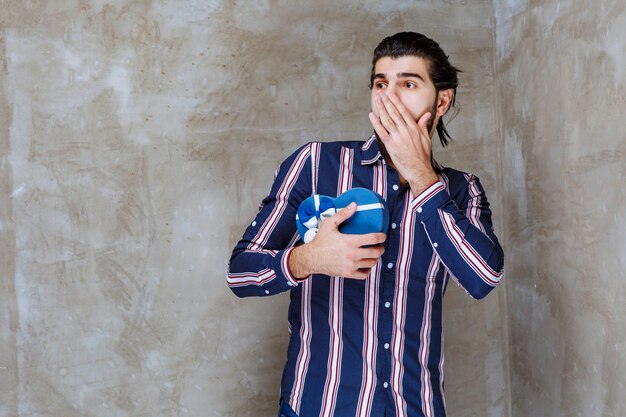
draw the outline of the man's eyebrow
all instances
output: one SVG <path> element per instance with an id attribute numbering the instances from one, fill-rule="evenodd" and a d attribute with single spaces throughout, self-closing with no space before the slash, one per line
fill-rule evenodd
<path id="1" fill-rule="evenodd" d="M 425 82 L 424 78 L 421 75 L 416 73 L 403 72 L 397 74 L 397 78 L 417 78 L 422 81 Z M 385 74 L 383 73 L 378 73 L 372 78 L 376 79 L 380 78 L 385 79 L 387 78 Z"/>
<path id="2" fill-rule="evenodd" d="M 419 74 L 415 73 L 409 73 L 405 72 L 403 73 L 398 73 L 397 76 L 399 78 L 417 78 L 424 82 L 425 82 L 424 78 Z"/>

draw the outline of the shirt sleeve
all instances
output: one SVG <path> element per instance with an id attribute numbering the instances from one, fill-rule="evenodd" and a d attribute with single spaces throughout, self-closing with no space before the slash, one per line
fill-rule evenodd
<path id="1" fill-rule="evenodd" d="M 258 296 L 266 296 L 286 291 L 298 285 L 298 281 L 291 275 L 288 266 L 289 257 L 299 239 L 295 219 L 299 204 L 311 194 L 311 145 L 307 144 L 299 149 L 284 161 L 277 171 L 269 194 L 262 202 L 255 218 L 233 250 L 230 260 L 227 275 L 227 282 L 232 291 L 239 297 Z"/>
<path id="2" fill-rule="evenodd" d="M 470 174 L 465 174 L 465 192 L 461 207 L 451 198 L 442 182 L 438 181 L 412 200 L 411 205 L 418 219 L 422 224 L 434 250 L 455 280 L 473 297 L 479 299 L 484 297 L 500 282 L 504 269 L 504 254 L 493 229 L 491 218 L 491 211 L 484 191 L 478 178 Z"/>

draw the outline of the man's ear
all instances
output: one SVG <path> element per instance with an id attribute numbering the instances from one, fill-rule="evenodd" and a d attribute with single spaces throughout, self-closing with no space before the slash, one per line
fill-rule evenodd
<path id="1" fill-rule="evenodd" d="M 445 89 L 447 90 L 442 90 L 438 92 L 436 113 L 438 117 L 442 117 L 448 110 L 451 104 L 453 96 L 453 89 Z"/>

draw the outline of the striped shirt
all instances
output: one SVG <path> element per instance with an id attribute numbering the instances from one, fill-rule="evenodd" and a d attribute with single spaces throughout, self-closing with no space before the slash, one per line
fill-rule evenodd
<path id="1" fill-rule="evenodd" d="M 399 175 L 382 157 L 376 139 L 373 135 L 368 141 L 314 142 L 304 145 L 283 162 L 277 171 L 270 193 L 261 204 L 258 214 L 234 249 L 226 281 L 236 296 L 268 296 L 289 290 L 291 298 L 288 314 L 290 337 L 280 396 L 299 417 L 393 417 L 445 417 L 442 301 L 449 279 L 453 279 L 474 298 L 483 298 L 499 281 L 503 272 L 503 252 L 493 231 L 489 206 L 478 177 L 445 167 L 438 180 L 416 197 L 407 185 L 401 186 Z M 334 197 L 354 187 L 370 188 L 382 195 L 389 205 L 390 222 L 384 253 L 365 281 L 316 274 L 298 281 L 289 273 L 288 260 L 293 247 L 301 243 L 294 219 L 300 202 L 315 193 Z"/>

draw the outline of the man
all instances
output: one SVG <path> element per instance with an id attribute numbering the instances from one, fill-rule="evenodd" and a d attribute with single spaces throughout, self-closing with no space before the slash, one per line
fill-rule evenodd
<path id="1" fill-rule="evenodd" d="M 289 317 L 291 335 L 281 387 L 281 414 L 287 417 L 444 416 L 442 300 L 450 276 L 474 298 L 483 298 L 499 281 L 503 271 L 503 252 L 492 229 L 491 212 L 483 189 L 475 176 L 438 165 L 432 157 L 432 137 L 436 129 L 444 147 L 449 139 L 442 117 L 454 103 L 457 84 L 457 72 L 437 43 L 421 34 L 405 32 L 384 39 L 375 50 L 372 64 L 370 120 L 375 132 L 366 142 L 307 143 L 281 164 L 269 195 L 263 201 L 259 212 L 234 250 L 228 271 L 228 283 L 237 296 L 265 296 L 291 290 Z M 354 187 L 370 188 L 383 196 L 389 205 L 390 227 L 386 234 L 349 235 L 338 232 L 338 226 L 356 212 L 353 204 L 322 222 L 316 237 L 302 245 L 294 221 L 299 204 L 312 194 L 336 196 Z"/>

